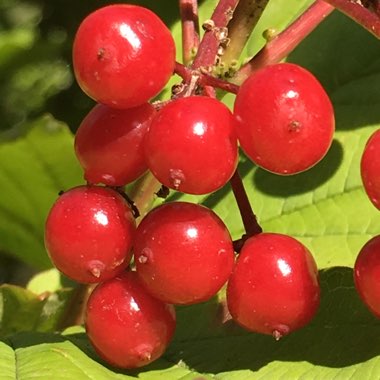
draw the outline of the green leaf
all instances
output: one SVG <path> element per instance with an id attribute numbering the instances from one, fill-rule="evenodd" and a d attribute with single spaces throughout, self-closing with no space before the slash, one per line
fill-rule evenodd
<path id="1" fill-rule="evenodd" d="M 232 379 L 289 378 L 293 379 L 316 378 L 327 379 L 338 378 L 347 379 L 354 374 L 358 378 L 376 378 L 375 371 L 380 365 L 380 325 L 359 300 L 353 285 L 352 269 L 341 267 L 321 271 L 322 301 L 319 312 L 310 325 L 288 336 L 277 342 L 271 337 L 245 331 L 229 320 L 223 304 L 215 300 L 192 306 L 177 308 L 177 330 L 174 340 L 162 358 L 142 369 L 131 371 L 122 371 L 103 365 L 91 347 L 83 331 L 77 328 L 67 330 L 64 335 L 34 333 L 24 333 L 11 336 L 0 343 L 0 372 L 12 379 L 26 380 L 33 376 L 39 379 L 128 379 L 134 378 L 149 379 Z"/>
<path id="2" fill-rule="evenodd" d="M 73 291 L 61 289 L 55 293 L 47 293 L 38 295 L 20 287 L 11 285 L 2 285 L 0 288 L 0 337 L 11 335 L 17 332 L 26 331 L 55 331 L 65 313 L 66 308 L 72 292 Z"/>
<path id="3" fill-rule="evenodd" d="M 294 62 L 306 67 L 316 75 L 333 98 L 335 92 L 343 92 L 347 84 L 350 90 L 351 84 L 360 81 L 373 74 L 379 74 L 380 68 L 380 57 L 379 48 L 380 42 L 363 28 L 344 15 L 337 11 L 335 11 L 323 21 L 313 33 L 300 44 L 296 50 L 289 55 L 287 61 Z M 364 102 L 368 99 L 367 89 L 360 94 L 353 91 L 348 92 L 353 98 L 345 98 L 349 103 Z M 371 101 L 377 101 L 375 96 Z M 349 36 L 349 38 L 341 38 L 344 36 Z M 372 86 L 368 80 L 367 85 Z M 361 96 L 365 97 L 360 101 Z"/>
<path id="4" fill-rule="evenodd" d="M 0 185 L 2 192 L 0 199 L 0 250 L 15 256 L 37 268 L 48 268 L 51 264 L 44 247 L 44 225 L 49 210 L 60 192 L 83 182 L 82 174 L 73 152 L 73 137 L 66 126 L 56 121 L 51 116 L 45 116 L 32 123 L 23 126 L 25 132 L 15 137 L 4 134 L 0 136 Z"/>
<path id="5" fill-rule="evenodd" d="M 207 376 L 202 376 L 198 373 L 189 369 L 182 363 L 174 364 L 162 358 L 140 371 L 123 371 L 113 368 L 109 368 L 96 361 L 97 357 L 83 332 L 69 332 L 64 335 L 52 334 L 30 333 L 19 334 L 0 342 L 0 372 L 5 379 L 27 380 L 34 378 L 41 380 L 62 379 L 91 380 L 132 379 L 139 378 L 149 380 L 163 379 L 204 380 L 211 379 Z"/>

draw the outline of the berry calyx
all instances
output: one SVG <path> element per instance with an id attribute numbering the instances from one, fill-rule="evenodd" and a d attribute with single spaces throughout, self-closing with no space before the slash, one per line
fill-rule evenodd
<path id="1" fill-rule="evenodd" d="M 295 239 L 289 236 L 275 233 L 261 233 L 248 239 L 243 247 L 227 286 L 227 298 L 228 308 L 234 320 L 243 327 L 254 332 L 272 335 L 277 340 L 293 331 L 305 326 L 314 316 L 319 306 L 320 300 L 320 289 L 316 264 L 309 250 Z"/>
<path id="2" fill-rule="evenodd" d="M 83 120 L 75 136 L 75 153 L 85 172 L 84 176 L 87 181 L 92 184 L 102 183 L 109 186 L 123 186 L 135 180 L 147 170 L 147 166 L 145 162 L 142 143 L 143 139 L 155 112 L 154 108 L 148 102 L 140 106 L 123 110 L 114 109 L 105 105 L 97 104 Z"/>
<path id="3" fill-rule="evenodd" d="M 201 205 L 183 202 L 171 202 L 158 207 L 147 214 L 138 227 L 134 246 L 134 255 L 137 273 L 148 290 L 157 298 L 172 304 L 191 304 L 207 300 L 216 294 L 225 283 L 232 271 L 234 260 L 234 253 L 231 237 L 225 225 L 213 211 Z"/>
<path id="4" fill-rule="evenodd" d="M 380 130 L 377 130 L 372 134 L 368 140 L 366 145 L 361 159 L 361 175 L 364 188 L 369 198 L 375 207 L 380 210 L 380 142 Z"/>
<path id="5" fill-rule="evenodd" d="M 380 284 L 379 280 L 380 276 L 380 235 L 374 237 L 363 246 L 358 255 L 354 265 L 354 280 L 355 286 L 360 297 L 370 310 L 376 317 L 380 318 Z"/>
<path id="6" fill-rule="evenodd" d="M 203 96 L 191 96 L 173 100 L 159 111 L 153 120 L 146 135 L 144 144 L 146 160 L 149 168 L 157 179 L 167 187 L 189 194 L 206 194 L 217 190 L 224 186 L 232 176 L 236 168 L 238 159 L 238 149 L 233 116 L 227 107 L 218 100 Z"/>
<path id="7" fill-rule="evenodd" d="M 235 101 L 234 112 L 237 123 L 237 130 L 238 138 L 242 148 L 249 158 L 260 167 L 277 174 L 286 175 L 295 174 L 309 169 L 323 158 L 331 145 L 335 126 L 333 108 L 328 96 L 322 86 L 312 74 L 300 66 L 288 62 L 268 66 L 254 73 L 241 85 Z"/>
<path id="8" fill-rule="evenodd" d="M 148 364 L 161 356 L 171 340 L 175 330 L 175 312 L 173 306 L 164 303 L 151 296 L 141 284 L 135 272 L 129 271 L 96 286 L 87 303 L 85 324 L 88 337 L 100 357 L 112 365 L 122 368 L 137 368 Z"/>
<path id="9" fill-rule="evenodd" d="M 70 278 L 81 283 L 95 283 L 107 280 L 115 276 L 125 269 L 129 263 L 132 255 L 131 247 L 135 230 L 135 222 L 128 204 L 119 193 L 109 188 L 90 186 L 81 186 L 71 189 L 61 195 L 53 205 L 48 215 L 45 227 L 45 245 L 48 253 L 54 265 L 63 273 Z"/>
<path id="10" fill-rule="evenodd" d="M 122 4 L 115 4 L 98 9 L 86 17 L 79 26 L 75 38 L 73 48 L 73 64 L 75 75 L 79 85 L 86 94 L 98 102 L 117 108 L 128 108 L 140 105 L 157 95 L 163 88 L 173 73 L 175 62 L 175 44 L 169 30 L 156 14 L 148 9 L 136 5 Z"/>

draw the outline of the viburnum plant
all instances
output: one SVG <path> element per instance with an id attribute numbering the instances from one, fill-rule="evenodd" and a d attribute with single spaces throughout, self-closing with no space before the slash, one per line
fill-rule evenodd
<path id="1" fill-rule="evenodd" d="M 380 208 L 380 113 L 360 136 L 338 133 L 343 128 L 339 105 L 349 100 L 343 91 L 334 95 L 331 85 L 311 62 L 321 60 L 319 51 L 309 51 L 305 63 L 291 58 L 308 37 L 336 8 L 334 17 L 349 17 L 359 34 L 380 37 L 380 5 L 379 1 L 321 0 L 309 2 L 283 30 L 264 29 L 265 43 L 250 54 L 246 53 L 272 3 L 268 0 L 219 0 L 208 19 L 200 20 L 197 0 L 178 0 L 182 42 L 179 47 L 167 25 L 151 9 L 128 3 L 105 5 L 86 16 L 76 30 L 72 51 L 73 71 L 81 90 L 97 103 L 83 119 L 74 137 L 74 151 L 85 181 L 62 190 L 46 217 L 43 242 L 54 266 L 77 285 L 55 309 L 51 331 L 65 330 L 46 347 L 80 367 L 82 379 L 145 378 L 189 379 L 292 378 L 346 378 L 356 373 L 365 378 L 380 361 L 380 320 L 380 222 L 371 225 Z M 380 71 L 377 59 L 363 72 L 376 83 Z M 348 202 L 361 203 L 345 225 L 344 205 Z M 377 100 L 374 86 L 371 94 L 355 93 L 355 99 Z M 51 377 L 48 363 L 39 373 L 40 379 Z M 43 337 L 30 345 L 49 344 Z M 359 196 L 349 198 L 344 192 L 359 192 Z M 340 72 L 347 69 L 338 58 Z M 52 296 L 44 294 L 40 301 L 44 302 Z M 343 236 L 338 241 L 331 238 L 333 234 Z M 366 113 L 365 103 L 357 112 Z M 254 169 L 254 177 L 245 176 Z M 351 115 L 354 126 L 357 115 Z"/>

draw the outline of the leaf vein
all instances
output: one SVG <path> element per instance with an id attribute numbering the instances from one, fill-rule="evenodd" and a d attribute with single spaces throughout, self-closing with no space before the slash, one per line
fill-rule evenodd
<path id="1" fill-rule="evenodd" d="M 332 195 L 322 199 L 315 201 L 313 199 L 312 203 L 305 205 L 300 206 L 302 207 L 296 207 L 293 209 L 287 212 L 282 213 L 279 215 L 274 216 L 267 219 L 262 220 L 263 223 L 267 223 L 275 221 L 277 219 L 282 217 L 291 215 L 297 212 L 302 212 L 302 210 L 306 209 L 313 206 L 316 206 L 329 200 L 334 200 L 334 199 L 342 197 L 344 195 L 358 191 L 362 191 L 363 187 L 358 185 L 350 189 L 346 190 L 342 193 Z"/>

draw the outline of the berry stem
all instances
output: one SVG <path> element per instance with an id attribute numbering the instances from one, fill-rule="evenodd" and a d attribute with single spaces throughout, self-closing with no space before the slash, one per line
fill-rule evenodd
<path id="1" fill-rule="evenodd" d="M 205 86 L 208 86 L 221 89 L 225 91 L 230 92 L 236 94 L 238 91 L 239 87 L 235 84 L 229 82 L 215 77 L 207 73 L 204 73 L 198 70 L 193 70 L 185 66 L 180 63 L 176 62 L 175 69 L 175 73 L 181 77 L 187 85 L 189 84 L 194 73 L 199 77 L 198 84 Z"/>
<path id="2" fill-rule="evenodd" d="M 148 172 L 135 182 L 129 193 L 130 198 L 133 199 L 135 205 L 139 211 L 140 215 L 139 220 L 143 218 L 152 207 L 157 194 L 161 187 L 161 183 L 154 177 L 152 173 Z"/>
<path id="3" fill-rule="evenodd" d="M 220 0 L 213 13 L 211 20 L 206 21 L 202 26 L 206 30 L 201 42 L 196 56 L 192 65 L 192 69 L 203 67 L 211 70 L 211 68 L 215 63 L 219 47 L 222 39 L 226 37 L 226 28 L 232 16 L 234 10 L 239 1 L 240 0 Z"/>
<path id="4" fill-rule="evenodd" d="M 92 291 L 95 286 L 94 284 L 78 284 L 74 290 L 69 303 L 61 320 L 57 328 L 59 330 L 63 330 L 68 327 L 76 325 L 83 325 L 85 317 L 85 313 L 87 301 Z"/>
<path id="5" fill-rule="evenodd" d="M 233 82 L 240 85 L 250 74 L 267 65 L 277 63 L 283 59 L 293 50 L 297 47 L 299 43 L 313 31 L 334 9 L 334 7 L 326 2 L 321 0 L 317 0 L 291 24 L 284 30 L 267 43 L 251 60 L 241 67 L 233 78 Z"/>
<path id="6" fill-rule="evenodd" d="M 249 237 L 262 232 L 262 228 L 258 223 L 257 218 L 253 211 L 247 194 L 242 180 L 237 169 L 233 176 L 230 180 L 230 183 L 240 212 L 247 237 Z"/>
<path id="7" fill-rule="evenodd" d="M 380 0 L 374 0 L 371 2 L 373 11 L 380 17 Z"/>
<path id="8" fill-rule="evenodd" d="M 377 14 L 368 9 L 362 5 L 360 1 L 344 0 L 324 0 L 328 3 L 355 21 L 375 36 L 375 37 L 380 38 L 380 18 L 378 12 Z M 377 8 L 374 10 L 378 10 L 379 6 L 377 4 Z"/>
<path id="9" fill-rule="evenodd" d="M 232 18 L 228 25 L 228 42 L 222 57 L 222 61 L 227 67 L 237 60 L 241 53 L 254 27 L 257 23 L 261 16 L 269 1 L 270 0 L 240 0 L 235 10 Z"/>
<path id="10" fill-rule="evenodd" d="M 183 61 L 184 65 L 189 65 L 191 62 L 195 53 L 198 49 L 200 37 L 199 36 L 199 30 L 198 7 L 197 0 L 179 0 L 179 7 L 181 20 L 182 30 L 182 53 Z"/>

